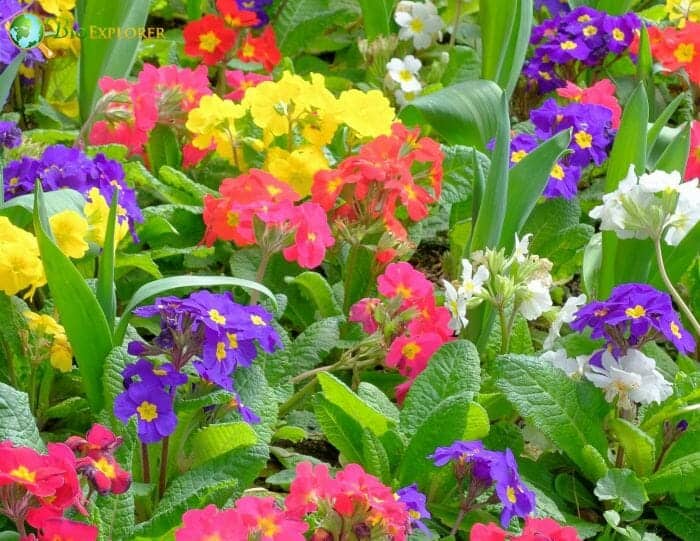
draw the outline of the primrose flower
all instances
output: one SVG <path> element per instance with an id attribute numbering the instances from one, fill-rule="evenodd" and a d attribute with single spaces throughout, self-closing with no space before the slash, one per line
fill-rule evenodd
<path id="1" fill-rule="evenodd" d="M 513 254 L 513 260 L 516 262 L 521 264 L 525 262 L 529 253 L 529 247 L 530 241 L 533 235 L 531 233 L 527 234 L 521 239 L 516 232 L 515 237 L 515 246 Z"/>
<path id="2" fill-rule="evenodd" d="M 519 476 L 518 467 L 514 455 L 510 449 L 506 449 L 504 453 L 499 453 L 498 458 L 493 461 L 491 467 L 492 475 L 495 481 L 495 491 L 503 507 L 500 519 L 503 528 L 509 524 L 513 516 L 524 518 L 532 514 L 535 508 L 535 494 L 522 484 Z"/>
<path id="3" fill-rule="evenodd" d="M 0 151 L 3 147 L 9 149 L 18 147 L 22 141 L 22 133 L 21 131 L 15 122 L 7 121 L 0 121 Z"/>
<path id="4" fill-rule="evenodd" d="M 188 23 L 183 30 L 184 50 L 187 55 L 201 58 L 204 63 L 209 66 L 215 65 L 223 60 L 234 45 L 237 35 L 236 31 L 228 27 L 225 20 L 212 14 L 208 14 L 200 19 Z"/>
<path id="5" fill-rule="evenodd" d="M 394 20 L 400 28 L 399 33 L 399 39 L 404 40 L 412 40 L 415 48 L 419 50 L 428 48 L 439 34 L 443 25 L 441 17 L 438 15 L 436 7 L 428 0 L 424 2 L 415 2 L 402 0 L 398 4 L 394 16 Z"/>
<path id="6" fill-rule="evenodd" d="M 466 316 L 468 299 L 463 289 L 457 289 L 449 282 L 443 279 L 443 285 L 445 289 L 445 305 L 450 312 L 451 316 L 449 327 L 453 330 L 458 333 L 469 324 Z"/>
<path id="7" fill-rule="evenodd" d="M 8 295 L 13 295 L 26 290 L 24 297 L 29 299 L 37 288 L 43 286 L 46 282 L 43 266 L 40 257 L 37 240 L 34 236 L 11 223 L 7 217 L 0 216 L 0 251 L 3 255 L 0 259 L 0 289 Z"/>
<path id="8" fill-rule="evenodd" d="M 261 22 L 256 11 L 241 8 L 236 0 L 217 0 L 216 5 L 217 9 L 228 25 L 234 28 L 242 28 L 256 26 L 261 23 Z"/>
<path id="9" fill-rule="evenodd" d="M 443 338 L 436 333 L 428 333 L 419 334 L 414 337 L 404 336 L 400 336 L 393 341 L 389 347 L 386 358 L 386 366 L 397 368 L 402 375 L 414 379 L 421 372 L 425 369 L 430 358 L 444 342 Z"/>
<path id="10" fill-rule="evenodd" d="M 277 47 L 275 34 L 271 25 L 268 25 L 258 37 L 255 37 L 250 34 L 247 35 L 242 45 L 238 50 L 238 58 L 243 62 L 255 62 L 261 64 L 266 71 L 271 72 L 274 68 L 281 60 L 281 53 Z"/>
<path id="11" fill-rule="evenodd" d="M 77 259 L 81 258 L 87 252 L 89 248 L 88 244 L 85 240 L 88 230 L 88 224 L 84 217 L 74 210 L 65 210 L 53 215 L 49 219 L 50 229 L 59 248 L 66 255 L 72 258 Z"/>
<path id="12" fill-rule="evenodd" d="M 338 98 L 337 105 L 337 113 L 339 118 L 362 138 L 373 138 L 390 133 L 392 124 L 395 118 L 395 112 L 389 101 L 380 90 L 372 90 L 365 92 L 355 89 L 351 89 L 342 92 Z"/>
<path id="13" fill-rule="evenodd" d="M 243 538 L 252 538 L 264 541 L 305 541 L 304 532 L 309 528 L 305 522 L 288 518 L 282 509 L 278 508 L 273 498 L 262 498 L 246 496 L 236 500 L 235 510 L 247 533 Z"/>
<path id="14" fill-rule="evenodd" d="M 571 9 L 568 3 L 568 0 L 535 0 L 535 10 L 541 10 L 544 8 L 546 8 L 550 16 L 556 16 L 560 15 L 564 13 L 568 13 Z"/>
<path id="15" fill-rule="evenodd" d="M 420 272 L 416 270 L 407 262 L 400 262 L 388 265 L 384 273 L 378 277 L 377 282 L 378 291 L 383 295 L 390 298 L 396 297 L 402 299 L 402 306 L 407 307 L 420 304 L 426 296 L 432 295 L 433 291 L 432 283 Z"/>
<path id="16" fill-rule="evenodd" d="M 417 485 L 415 483 L 397 490 L 396 494 L 398 501 L 402 503 L 407 507 L 411 522 L 411 526 L 421 530 L 431 537 L 433 535 L 422 520 L 431 518 L 431 515 L 426 506 L 427 500 L 426 495 L 419 491 Z"/>
<path id="17" fill-rule="evenodd" d="M 97 527 L 92 525 L 61 518 L 48 518 L 43 520 L 38 528 L 38 541 L 52 541 L 56 540 L 67 541 L 96 541 L 98 537 L 99 532 Z"/>
<path id="18" fill-rule="evenodd" d="M 483 284 L 490 278 L 490 274 L 488 268 L 480 264 L 474 273 L 471 262 L 467 259 L 462 259 L 462 275 L 461 287 L 467 300 L 483 292 Z M 526 235 L 523 239 L 525 254 L 527 253 L 527 244 L 529 244 L 529 239 L 531 235 Z"/>
<path id="19" fill-rule="evenodd" d="M 421 61 L 412 55 L 406 55 L 403 59 L 393 58 L 387 63 L 386 68 L 391 79 L 400 84 L 401 88 L 404 92 L 418 92 L 423 88 L 417 77 L 422 65 Z"/>
<path id="20" fill-rule="evenodd" d="M 584 374 L 595 386 L 604 390 L 606 400 L 611 402 L 617 398 L 619 406 L 623 409 L 631 411 L 634 407 L 633 403 L 644 404 L 649 404 L 653 402 L 661 403 L 673 393 L 672 387 L 655 368 L 656 364 L 654 360 L 635 349 L 630 349 L 626 354 L 617 358 L 607 350 L 603 351 L 600 366 L 596 364 L 591 364 L 590 369 Z"/>
<path id="21" fill-rule="evenodd" d="M 201 150 L 209 149 L 213 144 L 220 155 L 234 164 L 236 160 L 234 144 L 239 135 L 234 122 L 246 115 L 244 107 L 229 100 L 223 100 L 217 95 L 202 96 L 198 106 L 189 112 L 185 126 L 194 136 L 192 143 L 194 147 Z"/>
<path id="22" fill-rule="evenodd" d="M 239 103 L 243 98 L 247 89 L 253 87 L 262 82 L 272 80 L 270 76 L 253 73 L 247 73 L 240 70 L 227 70 L 225 73 L 226 79 L 228 86 L 232 88 L 232 91 L 224 97 Z M 229 1 L 234 2 L 234 0 Z"/>
<path id="23" fill-rule="evenodd" d="M 665 9 L 668 14 L 669 19 L 680 26 L 684 26 L 687 21 L 693 22 L 695 23 L 700 22 L 700 0 L 666 0 Z"/>
<path id="24" fill-rule="evenodd" d="M 51 339 L 49 354 L 49 360 L 52 367 L 62 372 L 68 372 L 72 370 L 72 364 L 73 356 L 72 349 L 65 333 L 65 329 L 57 321 L 47 314 L 40 314 L 26 310 L 23 315 L 27 321 L 29 329 L 33 333 L 47 337 Z"/>
<path id="25" fill-rule="evenodd" d="M 700 29 L 700 22 L 686 22 L 681 29 L 670 27 L 660 28 L 651 25 L 648 29 L 651 48 L 653 58 L 658 61 L 666 72 L 674 72 L 682 69 L 685 70 L 690 80 L 697 84 L 700 82 L 700 64 L 698 60 L 700 53 L 700 40 L 697 33 Z M 639 41 L 637 38 L 632 48 L 634 52 L 638 52 Z"/>
<path id="26" fill-rule="evenodd" d="M 585 104 L 599 105 L 605 107 L 611 111 L 612 115 L 612 125 L 613 129 L 618 129 L 620 122 L 622 110 L 618 101 L 615 96 L 616 88 L 613 82 L 608 79 L 602 79 L 590 87 L 586 88 L 581 88 L 571 82 L 567 81 L 564 88 L 558 88 L 556 91 L 558 95 L 574 102 Z"/>
<path id="27" fill-rule="evenodd" d="M 125 391 L 116 397 L 114 405 L 114 415 L 124 423 L 128 422 L 129 418 L 135 415 L 137 419 L 137 431 L 139 439 L 144 443 L 154 443 L 173 433 L 177 424 L 177 418 L 173 410 L 173 397 L 161 389 L 153 385 L 149 385 L 145 383 L 131 384 Z"/>
<path id="28" fill-rule="evenodd" d="M 551 350 L 556 339 L 560 337 L 560 332 L 561 328 L 564 323 L 571 323 L 574 319 L 576 313 L 581 306 L 585 304 L 587 299 L 585 293 L 575 297 L 569 297 L 556 316 L 550 327 L 548 335 L 543 344 L 543 350 Z"/>

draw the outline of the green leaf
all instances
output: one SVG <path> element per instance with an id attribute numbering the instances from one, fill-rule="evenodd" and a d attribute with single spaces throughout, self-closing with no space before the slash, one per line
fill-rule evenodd
<path id="1" fill-rule="evenodd" d="M 42 452 L 46 448 L 40 435 L 30 408 L 27 394 L 19 391 L 8 385 L 0 382 L 0 441 L 8 440 L 19 446 L 27 446 Z"/>
<path id="2" fill-rule="evenodd" d="M 44 207 L 48 218 L 64 210 L 74 210 L 83 216 L 83 211 L 86 201 L 83 195 L 76 191 L 68 188 L 58 189 L 44 194 Z M 6 216 L 16 225 L 20 227 L 25 227 L 31 224 L 33 215 L 35 198 L 34 194 L 26 194 L 10 199 L 0 210 L 0 215 Z"/>
<path id="3" fill-rule="evenodd" d="M 182 160 L 182 155 L 176 133 L 171 127 L 163 124 L 158 124 L 150 133 L 146 146 L 146 150 L 150 165 L 153 171 L 160 171 L 163 166 L 180 167 Z"/>
<path id="4" fill-rule="evenodd" d="M 201 205 L 205 195 L 219 195 L 216 191 L 196 182 L 180 171 L 168 165 L 164 165 L 157 170 L 159 177 L 163 183 L 170 187 L 183 193 L 189 194 L 191 205 Z"/>
<path id="5" fill-rule="evenodd" d="M 192 467 L 197 467 L 206 462 L 238 448 L 254 445 L 257 440 L 257 435 L 248 423 L 242 422 L 230 422 L 210 425 L 206 426 L 195 432 L 187 442 L 191 451 Z"/>
<path id="6" fill-rule="evenodd" d="M 104 360 L 112 348 L 111 332 L 103 311 L 88 285 L 68 257 L 64 255 L 49 236 L 49 227 L 43 201 L 43 191 L 38 181 L 35 191 L 34 228 L 48 284 L 51 294 L 80 370 L 86 395 L 94 412 L 99 412 L 104 404 L 101 384 Z"/>
<path id="7" fill-rule="evenodd" d="M 586 485 L 582 482 L 571 472 L 558 474 L 554 480 L 554 484 L 557 495 L 568 502 L 574 504 L 577 509 L 593 509 L 597 507 L 597 502 Z"/>
<path id="8" fill-rule="evenodd" d="M 388 398 L 386 394 L 377 387 L 365 381 L 359 383 L 357 394 L 366 403 L 381 413 L 396 424 L 399 425 L 400 414 L 398 409 L 394 403 Z"/>
<path id="9" fill-rule="evenodd" d="M 149 252 L 145 252 L 130 254 L 120 253 L 115 256 L 115 271 L 122 271 L 126 269 L 131 269 L 136 268 L 141 270 L 153 277 L 157 279 L 162 278 L 162 274 L 158 266 L 153 259 L 153 251 Z M 189 252 L 189 250 L 184 250 L 183 253 Z"/>
<path id="10" fill-rule="evenodd" d="M 115 230 L 117 217 L 118 197 L 118 192 L 114 189 L 108 217 L 104 246 L 99 260 L 97 284 L 96 289 L 96 296 L 104 314 L 111 334 L 113 330 L 116 315 L 115 259 Z"/>
<path id="11" fill-rule="evenodd" d="M 370 41 L 381 35 L 386 36 L 391 35 L 391 23 L 393 15 L 395 0 L 357 0 L 362 10 L 363 20 L 363 26 L 366 38 Z"/>
<path id="12" fill-rule="evenodd" d="M 391 483 L 391 475 L 389 459 L 386 451 L 380 440 L 372 431 L 365 429 L 362 434 L 363 465 L 367 473 L 374 475 L 385 483 Z"/>
<path id="13" fill-rule="evenodd" d="M 0 374 L 4 375 L 6 380 L 19 390 L 29 389 L 30 377 L 32 371 L 30 350 L 28 341 L 29 331 L 26 319 L 23 314 L 27 309 L 26 304 L 15 296 L 9 296 L 0 291 L 0 333 Z"/>
<path id="14" fill-rule="evenodd" d="M 521 416 L 543 433 L 576 463 L 590 480 L 597 480 L 596 474 L 600 471 L 599 464 L 592 462 L 591 451 L 584 451 L 588 444 L 593 450 L 604 456 L 607 452 L 608 442 L 603 428 L 603 421 L 610 408 L 598 389 L 588 382 L 575 382 L 549 363 L 540 359 L 521 355 L 507 355 L 497 358 L 495 374 L 497 387 L 502 390 Z"/>
<path id="15" fill-rule="evenodd" d="M 700 532 L 700 509 L 688 509 L 664 505 L 654 507 L 654 511 L 662 525 L 672 533 L 684 541 L 694 541 L 697 537 L 698 532 Z"/>
<path id="16" fill-rule="evenodd" d="M 362 435 L 364 431 L 356 420 L 340 407 L 332 403 L 321 394 L 317 394 L 314 398 L 314 412 L 326 438 L 345 458 L 349 462 L 362 463 L 364 458 L 362 446 Z"/>
<path id="17" fill-rule="evenodd" d="M 479 355 L 475 347 L 471 342 L 464 340 L 457 340 L 443 345 L 432 357 L 426 369 L 420 373 L 412 385 L 406 397 L 401 413 L 400 430 L 409 437 L 413 435 L 428 416 L 438 408 L 446 400 L 452 396 L 459 394 L 466 396 L 469 401 L 478 393 L 480 385 L 480 362 Z"/>
<path id="18" fill-rule="evenodd" d="M 514 246 L 514 238 L 516 233 L 521 233 L 522 229 L 537 203 L 550 177 L 551 169 L 566 150 L 571 137 L 571 130 L 565 130 L 553 136 L 527 155 L 509 171 L 506 213 L 501 238 L 500 246 L 504 246 L 508 250 Z"/>
<path id="19" fill-rule="evenodd" d="M 649 164 L 650 157 L 655 144 L 661 132 L 680 105 L 686 98 L 686 94 L 679 94 L 676 98 L 667 105 L 664 110 L 649 128 L 647 134 L 647 164 Z"/>
<path id="20" fill-rule="evenodd" d="M 425 491 L 433 493 L 442 480 L 442 476 L 436 475 L 439 470 L 428 457 L 439 446 L 447 446 L 458 440 L 473 440 L 482 438 L 489 432 L 489 422 L 488 415 L 481 405 L 468 400 L 469 392 L 460 394 L 454 395 L 446 400 L 429 415 L 425 419 L 409 442 L 398 469 L 397 476 L 401 486 L 415 482 Z"/>
<path id="21" fill-rule="evenodd" d="M 497 248 L 502 233 L 507 207 L 509 187 L 508 183 L 509 171 L 510 143 L 510 126 L 508 112 L 508 105 L 506 95 L 502 92 L 497 128 L 495 148 L 491 158 L 491 166 L 487 176 L 483 195 L 480 202 L 481 208 L 478 216 L 475 221 L 470 247 L 470 251 L 482 250 L 487 247 Z"/>
<path id="22" fill-rule="evenodd" d="M 649 494 L 657 494 L 669 492 L 685 492 L 692 493 L 700 488 L 700 452 L 695 452 L 666 464 L 649 478 L 646 484 L 646 489 Z"/>
<path id="23" fill-rule="evenodd" d="M 291 282 L 299 287 L 303 295 L 310 300 L 317 312 L 320 318 L 325 318 L 342 315 L 342 311 L 336 300 L 332 290 L 326 279 L 317 272 L 310 271 L 306 271 L 290 279 Z"/>
<path id="24" fill-rule="evenodd" d="M 600 11 L 604 11 L 612 15 L 621 15 L 626 13 L 631 10 L 632 5 L 634 0 L 598 0 L 597 2 L 596 9 Z"/>
<path id="25" fill-rule="evenodd" d="M 617 509 L 625 520 L 633 520 L 637 518 L 641 515 L 644 505 L 649 499 L 645 490 L 644 485 L 634 472 L 628 469 L 618 469 L 614 468 L 609 470 L 605 477 L 598 481 L 594 490 L 594 494 L 602 501 L 614 501 L 618 505 Z"/>
<path id="26" fill-rule="evenodd" d="M 126 77 L 130 72 L 140 40 L 137 35 L 129 39 L 121 35 L 118 40 L 115 35 L 104 37 L 92 34 L 92 30 L 111 32 L 124 31 L 125 29 L 144 27 L 147 19 L 150 3 L 139 0 L 126 0 L 115 5 L 102 2 L 82 2 L 82 9 L 76 10 L 77 23 L 82 29 L 90 30 L 82 40 L 79 61 L 79 101 L 81 118 L 85 121 L 89 117 L 98 98 L 99 90 L 98 81 L 105 76 L 120 78 Z"/>
<path id="27" fill-rule="evenodd" d="M 139 288 L 125 307 L 118 325 L 115 331 L 115 343 L 121 345 L 131 313 L 135 308 L 144 302 L 158 295 L 178 289 L 187 288 L 202 288 L 224 286 L 235 286 L 259 291 L 271 299 L 272 303 L 276 306 L 276 299 L 270 290 L 260 284 L 247 280 L 223 276 L 173 276 L 153 281 Z"/>
<path id="28" fill-rule="evenodd" d="M 644 476 L 650 473 L 654 465 L 656 454 L 656 447 L 653 439 L 637 426 L 624 419 L 616 418 L 610 421 L 609 426 L 613 435 L 620 443 L 625 452 L 625 458 L 637 474 Z"/>
<path id="29" fill-rule="evenodd" d="M 685 169 L 691 145 L 690 137 L 691 123 L 686 123 L 677 135 L 673 138 L 659 158 L 654 167 L 654 169 L 670 172 L 677 171 L 682 173 Z"/>
<path id="30" fill-rule="evenodd" d="M 24 50 L 15 57 L 13 61 L 0 72 L 0 109 L 2 109 L 6 103 L 19 69 L 27 53 Z"/>
<path id="31" fill-rule="evenodd" d="M 640 83 L 630 97 L 624 109 L 620 125 L 608 162 L 608 168 L 605 183 L 605 192 L 609 193 L 615 190 L 622 179 L 627 175 L 630 165 L 634 165 L 637 173 L 641 174 L 645 168 L 647 147 L 647 128 L 649 116 L 649 108 L 644 84 Z M 614 232 L 606 231 L 602 233 L 602 260 L 598 291 L 599 298 L 607 298 L 613 286 L 618 283 L 644 281 L 644 265 L 639 266 L 639 261 L 651 261 L 650 247 L 646 249 L 631 240 L 618 240 Z"/>
<path id="32" fill-rule="evenodd" d="M 519 79 L 527 51 L 533 20 L 533 0 L 480 0 L 479 5 L 479 16 L 482 34 L 482 78 L 495 81 L 506 93 L 510 98 Z"/>
<path id="33" fill-rule="evenodd" d="M 698 258 L 698 252 L 697 247 L 700 246 L 700 223 L 697 223 L 688 233 L 677 246 L 671 246 L 664 243 L 662 245 L 663 258 L 667 272 L 672 283 L 678 284 L 682 277 L 692 264 Z M 649 283 L 660 289 L 665 289 L 665 287 L 659 273 L 657 265 L 654 265 L 654 269 L 649 280 Z"/>
<path id="34" fill-rule="evenodd" d="M 381 436 L 394 424 L 387 417 L 364 401 L 339 379 L 327 372 L 320 372 L 317 377 L 321 387 L 323 395 L 329 402 L 337 406 L 346 412 L 363 428 L 370 429 L 376 436 Z"/>
<path id="35" fill-rule="evenodd" d="M 404 122 L 412 126 L 423 122 L 429 124 L 451 145 L 458 144 L 474 147 L 483 152 L 486 150 L 486 144 L 495 135 L 504 115 L 507 119 L 507 113 L 503 108 L 504 93 L 494 81 L 477 80 L 462 82 L 425 95 L 419 96 L 403 109 L 399 116 Z"/>
<path id="36" fill-rule="evenodd" d="M 479 54 L 474 48 L 460 45 L 456 45 L 449 51 L 449 60 L 441 81 L 444 87 L 467 81 L 471 81 L 479 79 L 481 75 L 481 60 Z"/>

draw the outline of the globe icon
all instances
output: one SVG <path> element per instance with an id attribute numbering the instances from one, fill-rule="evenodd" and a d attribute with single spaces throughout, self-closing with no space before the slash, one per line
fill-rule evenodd
<path id="1" fill-rule="evenodd" d="M 14 44 L 21 49 L 30 49 L 38 46 L 41 42 L 44 36 L 44 26 L 42 21 L 37 15 L 30 13 L 24 13 L 13 19 L 8 30 L 9 35 Z"/>

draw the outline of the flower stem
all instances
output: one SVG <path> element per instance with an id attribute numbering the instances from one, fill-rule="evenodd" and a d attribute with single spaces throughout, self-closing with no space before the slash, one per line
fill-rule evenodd
<path id="1" fill-rule="evenodd" d="M 462 12 L 462 0 L 456 0 L 455 15 L 452 30 L 450 37 L 449 44 L 449 48 L 453 48 L 456 42 L 456 37 Z"/>
<path id="2" fill-rule="evenodd" d="M 503 306 L 499 306 L 498 309 L 499 319 L 501 330 L 501 348 L 500 353 L 505 355 L 508 351 L 510 338 L 508 324 Z"/>
<path id="3" fill-rule="evenodd" d="M 162 444 L 161 453 L 159 480 L 158 490 L 159 498 L 163 498 L 162 497 L 165 491 L 167 480 L 168 459 L 169 443 L 169 436 L 166 436 L 163 440 Z"/>
<path id="4" fill-rule="evenodd" d="M 682 313 L 684 314 L 691 326 L 696 337 L 700 337 L 700 324 L 693 314 L 692 312 L 674 286 L 669 277 L 664 264 L 661 243 L 661 236 L 657 236 L 654 240 L 655 251 L 656 255 L 657 263 L 661 277 L 666 287 Z"/>
<path id="5" fill-rule="evenodd" d="M 255 281 L 262 285 L 265 274 L 268 265 L 270 260 L 271 254 L 268 249 L 263 249 L 262 254 L 261 260 L 256 272 Z M 255 290 L 251 293 L 250 300 L 250 304 L 254 305 L 258 303 L 260 296 L 260 291 Z"/>
<path id="6" fill-rule="evenodd" d="M 315 376 L 302 387 L 291 397 L 278 408 L 278 417 L 282 418 L 297 404 L 303 399 L 309 395 L 315 390 L 317 383 L 317 378 Z"/>
<path id="7" fill-rule="evenodd" d="M 143 482 L 147 484 L 150 483 L 150 463 L 149 458 L 148 445 L 144 443 L 141 443 L 141 458 L 142 476 Z"/>
<path id="8" fill-rule="evenodd" d="M 465 506 L 461 506 L 458 514 L 454 524 L 451 530 L 449 535 L 455 536 L 466 514 L 467 510 Z"/>

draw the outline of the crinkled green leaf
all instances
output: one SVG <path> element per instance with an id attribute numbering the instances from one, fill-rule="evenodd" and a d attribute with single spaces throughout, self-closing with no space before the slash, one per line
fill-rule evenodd
<path id="1" fill-rule="evenodd" d="M 40 435 L 30 408 L 27 394 L 19 391 L 8 385 L 0 382 L 0 441 L 8 440 L 19 446 L 26 446 L 41 451 L 46 448 Z"/>
<path id="2" fill-rule="evenodd" d="M 645 490 L 644 485 L 634 472 L 628 469 L 623 469 L 611 468 L 605 476 L 598 481 L 594 490 L 595 495 L 602 501 L 611 501 L 615 502 L 619 505 L 618 509 L 625 520 L 633 520 L 641 515 L 644 505 L 649 499 Z"/>
<path id="3" fill-rule="evenodd" d="M 255 444 L 257 437 L 254 431 L 248 423 L 242 422 L 229 422 L 209 425 L 202 428 L 193 433 L 187 442 L 192 460 L 192 467 L 196 467 L 208 461 L 240 447 L 246 447 Z"/>
<path id="4" fill-rule="evenodd" d="M 657 494 L 669 492 L 686 492 L 691 493 L 700 489 L 700 452 L 695 452 L 666 464 L 649 478 L 646 483 L 646 489 L 649 494 Z"/>
<path id="5" fill-rule="evenodd" d="M 643 476 L 651 472 L 656 456 L 656 447 L 653 439 L 637 426 L 624 419 L 616 418 L 611 420 L 609 425 L 613 435 L 620 443 L 625 452 L 625 458 L 636 473 Z"/>
<path id="6" fill-rule="evenodd" d="M 700 530 L 700 509 L 688 509 L 666 505 L 654 506 L 654 511 L 662 525 L 672 533 L 684 541 L 695 541 Z"/>

